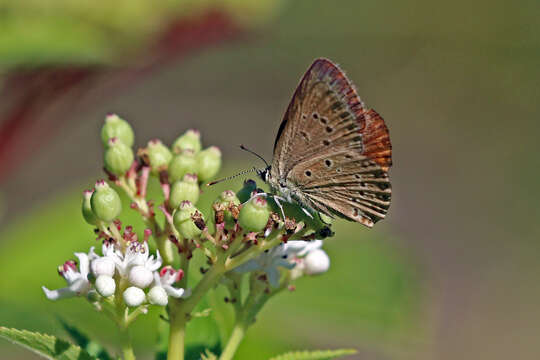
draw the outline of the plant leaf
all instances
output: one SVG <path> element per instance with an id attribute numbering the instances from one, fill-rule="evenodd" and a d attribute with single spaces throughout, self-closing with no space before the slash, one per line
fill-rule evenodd
<path id="1" fill-rule="evenodd" d="M 0 337 L 1 337 L 13 343 L 24 347 L 37 354 L 49 359 L 62 360 L 95 360 L 98 359 L 90 355 L 84 350 L 79 347 L 68 342 L 57 338 L 53 336 L 25 330 L 21 330 L 10 328 L 0 327 Z"/>
<path id="2" fill-rule="evenodd" d="M 91 339 L 85 334 L 78 330 L 76 327 L 72 326 L 62 319 L 63 318 L 58 317 L 58 320 L 61 324 L 64 329 L 75 343 L 87 352 L 92 356 L 96 357 L 102 360 L 111 360 L 114 359 L 110 356 L 102 345 Z"/>
<path id="3" fill-rule="evenodd" d="M 305 351 L 300 351 L 288 352 L 284 354 L 273 357 L 268 360 L 329 360 L 337 358 L 342 356 L 355 354 L 357 351 L 354 349 L 339 349 L 335 350 L 327 350 Z"/>

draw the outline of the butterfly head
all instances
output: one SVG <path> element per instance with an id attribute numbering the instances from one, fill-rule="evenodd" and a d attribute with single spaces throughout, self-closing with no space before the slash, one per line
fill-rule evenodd
<path id="1" fill-rule="evenodd" d="M 266 168 L 262 169 L 258 169 L 256 172 L 263 182 L 268 182 L 270 174 L 271 166 L 267 166 Z"/>

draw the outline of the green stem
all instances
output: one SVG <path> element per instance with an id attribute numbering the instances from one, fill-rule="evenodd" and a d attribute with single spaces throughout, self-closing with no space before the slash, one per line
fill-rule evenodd
<path id="1" fill-rule="evenodd" d="M 171 301 L 169 305 L 170 307 L 169 315 L 170 319 L 170 327 L 168 353 L 167 360 L 184 360 L 185 329 L 186 323 L 189 319 L 192 311 L 207 291 L 217 282 L 224 272 L 224 267 L 222 263 L 216 263 L 209 270 L 195 288 L 191 296 L 184 300 L 182 299 Z"/>
<path id="2" fill-rule="evenodd" d="M 219 359 L 222 360 L 230 360 L 232 359 L 245 335 L 248 326 L 241 320 L 235 324 L 230 337 L 225 348 L 222 353 Z"/>
<path id="3" fill-rule="evenodd" d="M 123 356 L 123 360 L 135 360 L 135 356 L 133 350 L 131 341 L 131 337 L 129 333 L 129 331 L 127 327 L 121 327 L 120 330 L 121 344 L 121 348 Z"/>
<path id="4" fill-rule="evenodd" d="M 169 340 L 167 356 L 167 360 L 184 360 L 185 334 L 186 318 L 185 314 L 181 311 L 171 309 L 169 314 L 170 324 Z"/>

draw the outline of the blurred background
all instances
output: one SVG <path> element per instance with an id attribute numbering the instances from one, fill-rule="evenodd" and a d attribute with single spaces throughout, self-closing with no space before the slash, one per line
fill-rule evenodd
<path id="1" fill-rule="evenodd" d="M 205 145 L 219 145 L 225 156 L 223 175 L 259 163 L 236 146 L 242 142 L 269 159 L 280 120 L 300 77 L 315 57 L 325 56 L 340 64 L 355 84 L 365 103 L 383 115 L 390 130 L 394 163 L 391 172 L 394 200 L 388 218 L 371 230 L 343 221 L 336 222 L 337 235 L 325 244 L 333 262 L 329 274 L 299 281 L 295 292 L 280 295 L 265 308 L 240 348 L 238 359 L 263 359 L 288 349 L 354 347 L 360 351 L 353 359 L 480 359 L 536 358 L 540 352 L 539 217 L 540 190 L 535 187 L 540 166 L 537 148 L 540 90 L 540 4 L 536 1 L 404 1 L 240 0 L 96 1 L 91 2 L 23 0 L 0 3 L 0 68 L 1 74 L 0 127 L 0 324 L 66 336 L 57 322 L 57 314 L 106 344 L 114 343 L 113 327 L 82 301 L 47 302 L 39 286 L 60 287 L 64 284 L 55 267 L 93 243 L 94 235 L 79 214 L 81 191 L 102 176 L 99 130 L 106 113 L 115 111 L 133 124 L 139 145 L 158 137 L 169 143 L 187 128 L 200 128 Z M 193 322 L 190 341 L 195 344 L 209 337 L 219 343 L 218 316 Z M 155 338 L 147 338 L 156 319 L 141 319 L 135 324 L 138 349 L 149 358 Z M 0 352 L 10 359 L 36 359 L 34 355 L 1 341 Z M 203 195 L 209 199 L 225 188 L 237 188 L 238 183 L 221 184 Z M 208 303 L 221 301 L 219 288 Z"/>

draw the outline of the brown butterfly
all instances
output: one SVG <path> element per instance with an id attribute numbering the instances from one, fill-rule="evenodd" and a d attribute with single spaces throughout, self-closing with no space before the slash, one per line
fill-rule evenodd
<path id="1" fill-rule="evenodd" d="M 326 59 L 321 58 L 314 61 L 301 80 L 286 111 L 275 141 L 272 164 L 265 169 L 258 172 L 262 179 L 267 182 L 278 199 L 299 203 L 302 207 L 331 216 L 335 215 L 371 227 L 378 221 L 384 218 L 390 206 L 391 188 L 388 173 L 391 163 L 391 146 L 388 130 L 381 116 L 372 109 L 367 109 L 359 97 L 354 87 L 337 65 Z"/>

